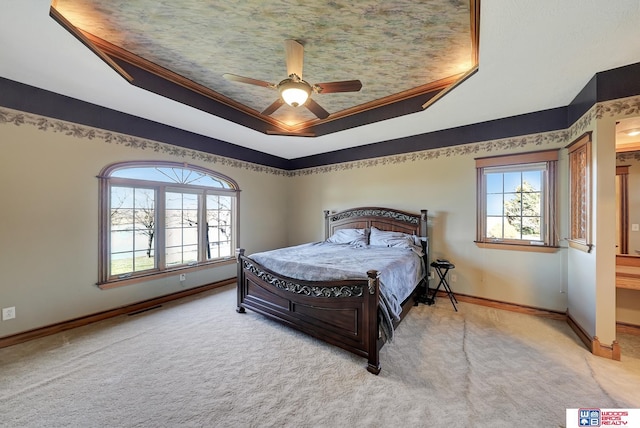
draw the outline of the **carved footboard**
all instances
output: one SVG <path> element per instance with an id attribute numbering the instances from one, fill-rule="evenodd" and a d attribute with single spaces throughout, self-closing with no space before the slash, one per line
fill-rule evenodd
<path id="1" fill-rule="evenodd" d="M 238 294 L 237 311 L 241 312 L 250 309 L 339 347 L 368 359 L 367 370 L 375 374 L 380 372 L 379 351 L 384 342 L 379 337 L 378 306 L 380 301 L 380 285 L 377 271 L 367 271 L 367 279 L 338 281 L 305 281 L 285 277 L 267 269 L 244 255 L 244 250 L 238 250 Z M 338 230 L 352 228 L 376 228 L 380 230 L 399 232 L 422 237 L 425 266 L 428 266 L 428 245 L 427 210 L 421 210 L 419 215 L 389 208 L 375 207 L 358 207 L 335 213 L 325 211 L 325 239 Z M 404 317 L 413 305 L 420 287 L 416 287 L 412 295 L 403 302 L 400 320 Z"/>
<path id="2" fill-rule="evenodd" d="M 244 255 L 244 250 L 240 249 L 238 255 L 238 293 L 237 312 L 243 312 L 247 309 L 257 312 L 339 347 L 368 359 L 367 370 L 377 375 L 380 371 L 378 336 L 378 320 L 379 286 L 378 274 L 375 270 L 367 272 L 368 279 L 321 282 L 298 280 L 281 276 L 267 269 Z"/>

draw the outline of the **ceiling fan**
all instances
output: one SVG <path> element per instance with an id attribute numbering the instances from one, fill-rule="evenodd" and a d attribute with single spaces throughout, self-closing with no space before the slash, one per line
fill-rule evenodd
<path id="1" fill-rule="evenodd" d="M 277 84 L 228 73 L 222 76 L 226 79 L 232 81 L 260 86 L 278 90 L 281 96 L 261 113 L 269 116 L 285 103 L 293 107 L 304 106 L 320 119 L 325 119 L 331 114 L 311 98 L 312 93 L 320 94 L 342 92 L 357 92 L 362 88 L 361 80 L 352 80 L 310 84 L 302 79 L 304 47 L 298 41 L 289 38 L 285 42 L 287 73 L 288 77 Z"/>

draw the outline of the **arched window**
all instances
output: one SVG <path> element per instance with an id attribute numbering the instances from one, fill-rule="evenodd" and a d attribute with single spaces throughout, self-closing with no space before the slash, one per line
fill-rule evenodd
<path id="1" fill-rule="evenodd" d="M 213 171 L 187 164 L 168 162 L 126 162 L 108 166 L 100 173 L 100 272 L 99 285 L 112 284 L 135 278 L 161 274 L 187 268 L 215 263 L 234 258 L 237 236 L 237 211 L 239 191 L 237 184 L 231 179 Z"/>

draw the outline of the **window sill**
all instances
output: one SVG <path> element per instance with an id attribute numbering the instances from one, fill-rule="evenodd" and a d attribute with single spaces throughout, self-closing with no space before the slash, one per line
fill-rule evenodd
<path id="1" fill-rule="evenodd" d="M 196 266 L 186 266 L 160 272 L 152 272 L 136 276 L 129 277 L 124 279 L 110 280 L 106 282 L 95 284 L 101 289 L 111 289 L 143 282 L 151 281 L 163 278 L 200 270 L 237 263 L 236 257 L 232 257 L 222 260 L 199 264 Z"/>
<path id="2" fill-rule="evenodd" d="M 531 252 L 554 253 L 558 251 L 561 248 L 557 246 L 535 245 L 521 244 L 517 244 L 494 242 L 488 242 L 474 241 L 476 245 L 480 248 L 493 249 L 503 250 L 520 251 Z"/>
<path id="3" fill-rule="evenodd" d="M 593 244 L 588 244 L 584 242 L 577 241 L 568 239 L 570 240 L 568 240 L 569 247 L 582 251 L 589 253 L 591 253 L 593 246 Z"/>

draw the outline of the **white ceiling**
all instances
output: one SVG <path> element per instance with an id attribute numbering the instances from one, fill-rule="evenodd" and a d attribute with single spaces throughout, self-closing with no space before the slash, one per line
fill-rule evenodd
<path id="1" fill-rule="evenodd" d="M 535 0 L 483 0 L 481 4 L 479 71 L 425 111 L 314 138 L 266 135 L 162 97 L 130 85 L 49 16 L 50 0 L 3 0 L 0 11 L 0 76 L 120 111 L 288 159 L 331 151 L 567 105 L 596 73 L 640 61 L 640 0 Z"/>

